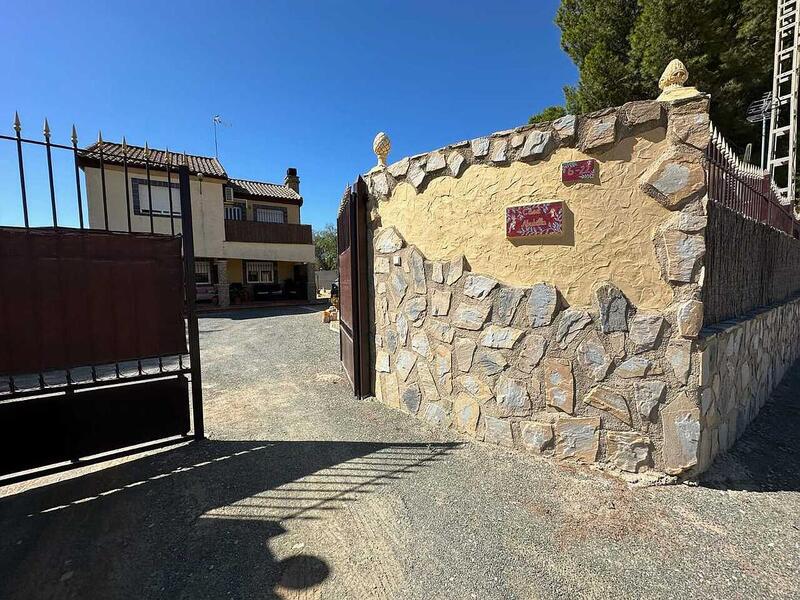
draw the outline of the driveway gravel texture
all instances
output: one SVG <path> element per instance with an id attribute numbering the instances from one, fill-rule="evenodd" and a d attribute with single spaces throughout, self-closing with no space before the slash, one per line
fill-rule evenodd
<path id="1" fill-rule="evenodd" d="M 601 472 L 582 470 L 461 438 L 371 401 L 353 399 L 338 362 L 338 334 L 323 323 L 317 307 L 290 307 L 205 315 L 200 321 L 207 438 L 2 487 L 0 497 L 0 598 L 322 599 L 750 598 L 800 598 L 800 367 L 795 368 L 732 452 L 720 459 L 700 484 L 634 487 Z"/>

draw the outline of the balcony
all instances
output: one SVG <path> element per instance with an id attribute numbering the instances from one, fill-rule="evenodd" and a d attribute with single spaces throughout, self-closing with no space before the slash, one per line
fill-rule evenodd
<path id="1" fill-rule="evenodd" d="M 225 240 L 233 242 L 298 244 L 313 244 L 312 229 L 310 225 L 269 223 L 230 219 L 225 219 Z"/>

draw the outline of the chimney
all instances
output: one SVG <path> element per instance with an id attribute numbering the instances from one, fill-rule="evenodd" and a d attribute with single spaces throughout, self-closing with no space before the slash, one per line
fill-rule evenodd
<path id="1" fill-rule="evenodd" d="M 293 190 L 299 194 L 300 183 L 300 179 L 297 174 L 297 169 L 292 167 L 287 169 L 286 175 L 284 181 L 284 185 L 289 188 Z"/>

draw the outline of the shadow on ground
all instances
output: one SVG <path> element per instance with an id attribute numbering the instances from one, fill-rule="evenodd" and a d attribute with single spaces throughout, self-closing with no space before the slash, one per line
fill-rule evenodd
<path id="1" fill-rule="evenodd" d="M 198 319 L 218 319 L 241 320 L 278 317 L 288 315 L 301 315 L 316 312 L 321 312 L 327 309 L 331 305 L 327 304 L 303 304 L 299 305 L 275 306 L 252 307 L 227 310 L 216 310 L 212 311 L 198 312 Z"/>
<path id="2" fill-rule="evenodd" d="M 786 491 L 800 491 L 800 361 L 797 361 L 788 371 L 784 378 L 760 412 L 729 452 L 718 456 L 711 468 L 702 476 L 701 483 L 710 488 L 763 492 Z"/>
<path id="3" fill-rule="evenodd" d="M 319 442 L 203 441 L 0 499 L 0 573 L 0 598 L 279 598 L 275 591 L 300 590 L 314 586 L 328 576 L 329 567 L 321 558 L 302 554 L 278 560 L 270 553 L 269 540 L 284 533 L 281 523 L 293 519 L 322 519 L 333 511 L 445 457 L 457 444 L 387 444 L 352 442 Z"/>

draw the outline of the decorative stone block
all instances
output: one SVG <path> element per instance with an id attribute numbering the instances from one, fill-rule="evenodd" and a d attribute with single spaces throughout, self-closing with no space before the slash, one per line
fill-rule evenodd
<path id="1" fill-rule="evenodd" d="M 520 433 L 522 443 L 526 449 L 541 453 L 552 443 L 554 436 L 552 424 L 547 422 L 527 421 L 522 421 L 520 424 Z"/>
<path id="2" fill-rule="evenodd" d="M 421 395 L 419 386 L 417 384 L 413 384 L 406 387 L 401 394 L 401 399 L 403 407 L 411 414 L 416 414 L 419 409 L 421 401 Z"/>
<path id="3" fill-rule="evenodd" d="M 450 261 L 446 281 L 447 285 L 452 285 L 460 279 L 467 267 L 466 264 L 466 260 L 464 256 L 460 255 Z"/>
<path id="4" fill-rule="evenodd" d="M 407 176 L 407 181 L 411 183 L 415 189 L 419 189 L 425 178 L 426 173 L 422 165 L 416 162 L 411 164 Z"/>
<path id="5" fill-rule="evenodd" d="M 450 420 L 444 407 L 439 404 L 428 404 L 425 409 L 424 414 L 424 419 L 431 425 L 435 427 L 448 427 Z"/>
<path id="6" fill-rule="evenodd" d="M 470 146 L 473 154 L 476 158 L 485 156 L 488 154 L 490 145 L 490 139 L 487 137 L 482 137 L 470 141 Z"/>
<path id="7" fill-rule="evenodd" d="M 639 381 L 634 383 L 634 398 L 637 409 L 642 418 L 649 421 L 653 421 L 654 410 L 660 403 L 664 401 L 666 392 L 666 386 L 665 382 L 656 380 L 650 381 Z"/>
<path id="8" fill-rule="evenodd" d="M 646 124 L 651 124 L 656 125 L 661 121 L 663 111 L 661 103 L 654 101 L 635 101 L 624 104 L 621 108 L 622 121 L 628 126 L 633 127 Z"/>
<path id="9" fill-rule="evenodd" d="M 459 338 L 455 343 L 454 347 L 457 369 L 463 372 L 468 372 L 471 368 L 476 347 L 475 342 L 469 339 L 463 338 Z"/>
<path id="10" fill-rule="evenodd" d="M 402 177 L 406 175 L 409 169 L 410 159 L 407 157 L 401 160 L 394 163 L 388 166 L 387 170 L 389 174 L 396 178 Z"/>
<path id="11" fill-rule="evenodd" d="M 487 380 L 479 375 L 468 374 L 458 377 L 456 381 L 460 389 L 461 389 L 477 400 L 482 403 L 486 402 L 494 398 L 494 393 Z"/>
<path id="12" fill-rule="evenodd" d="M 530 334 L 525 337 L 522 350 L 519 355 L 516 366 L 519 370 L 525 373 L 531 373 L 541 360 L 544 354 L 548 344 L 547 339 L 540 335 L 536 334 Z"/>
<path id="13" fill-rule="evenodd" d="M 636 432 L 629 432 L 609 431 L 606 435 L 606 450 L 609 461 L 622 471 L 637 472 L 649 462 L 650 450 L 650 440 Z"/>
<path id="14" fill-rule="evenodd" d="M 390 262 L 388 257 L 384 256 L 376 256 L 374 259 L 374 273 L 379 274 L 388 274 L 390 270 Z"/>
<path id="15" fill-rule="evenodd" d="M 371 177 L 369 180 L 372 194 L 378 197 L 384 197 L 389 195 L 391 190 L 391 183 L 388 175 L 384 172 L 379 172 Z"/>
<path id="16" fill-rule="evenodd" d="M 491 304 L 471 304 L 461 303 L 456 308 L 452 323 L 457 328 L 476 331 L 481 329 L 486 321 L 491 308 Z"/>
<path id="17" fill-rule="evenodd" d="M 591 316 L 588 312 L 569 308 L 562 312 L 558 325 L 556 337 L 562 349 L 566 349 L 579 333 L 583 329 L 590 324 L 592 320 Z"/>
<path id="18" fill-rule="evenodd" d="M 506 349 L 512 349 L 516 343 L 525 331 L 509 327 L 501 327 L 494 325 L 490 325 L 485 328 L 481 334 L 479 341 L 482 346 L 493 348 Z"/>
<path id="19" fill-rule="evenodd" d="M 617 116 L 615 112 L 607 114 L 593 117 L 588 117 L 581 127 L 581 132 L 579 144 L 579 148 L 585 152 L 600 149 L 614 143 L 616 138 L 616 124 Z"/>
<path id="20" fill-rule="evenodd" d="M 586 397 L 584 401 L 587 405 L 592 406 L 609 414 L 628 425 L 632 424 L 630 412 L 625 398 L 620 394 L 604 386 L 599 386 L 592 389 Z"/>
<path id="21" fill-rule="evenodd" d="M 665 472 L 675 475 L 681 474 L 697 464 L 700 439 L 700 411 L 698 407 L 694 406 L 686 395 L 682 394 L 679 398 L 675 400 L 661 411 L 663 446 L 662 454 Z"/>
<path id="22" fill-rule="evenodd" d="M 438 290 L 434 290 L 432 294 L 431 309 L 431 314 L 434 316 L 445 316 L 448 314 L 451 300 L 451 293 L 448 291 Z"/>
<path id="23" fill-rule="evenodd" d="M 667 132 L 668 139 L 673 143 L 680 143 L 687 144 L 699 150 L 705 151 L 710 141 L 710 120 L 707 99 L 672 107 L 670 111 Z"/>
<path id="24" fill-rule="evenodd" d="M 489 376 L 499 374 L 509 365 L 504 355 L 499 351 L 486 350 L 482 349 L 477 354 L 475 362 L 480 371 Z"/>
<path id="25" fill-rule="evenodd" d="M 390 254 L 396 252 L 402 248 L 405 242 L 394 227 L 388 227 L 381 230 L 375 238 L 375 248 L 377 252 L 384 254 Z"/>
<path id="26" fill-rule="evenodd" d="M 493 417 L 484 417 L 485 426 L 484 441 L 495 444 L 507 447 L 513 447 L 513 436 L 510 423 L 502 419 Z"/>
<path id="27" fill-rule="evenodd" d="M 465 160 L 462 154 L 458 150 L 454 150 L 447 156 L 447 164 L 450 174 L 454 177 L 458 177 L 460 173 Z"/>
<path id="28" fill-rule="evenodd" d="M 405 277 L 402 271 L 398 269 L 393 269 L 389 279 L 391 293 L 397 305 L 404 299 L 408 286 L 406 282 Z"/>
<path id="29" fill-rule="evenodd" d="M 456 427 L 463 432 L 468 433 L 474 436 L 476 434 L 478 421 L 480 416 L 480 408 L 478 402 L 466 393 L 459 393 L 453 401 L 453 411 Z"/>
<path id="30" fill-rule="evenodd" d="M 424 316 L 427 306 L 427 300 L 423 295 L 409 299 L 406 303 L 404 311 L 410 321 L 416 321 Z"/>
<path id="31" fill-rule="evenodd" d="M 691 355 L 691 342 L 687 341 L 671 340 L 665 352 L 665 357 L 669 363 L 677 380 L 683 385 L 687 384 L 690 371 Z"/>
<path id="32" fill-rule="evenodd" d="M 604 346 L 595 338 L 590 338 L 582 342 L 578 347 L 576 352 L 578 361 L 582 368 L 586 370 L 592 379 L 599 381 L 603 380 L 607 375 L 612 363 L 612 359 L 606 351 Z"/>
<path id="33" fill-rule="evenodd" d="M 468 297 L 481 300 L 487 297 L 497 284 L 497 280 L 481 275 L 468 275 L 465 280 L 463 292 Z"/>
<path id="34" fill-rule="evenodd" d="M 493 307 L 493 321 L 503 325 L 510 325 L 512 321 L 517 307 L 524 294 L 524 290 L 518 288 L 502 287 L 495 293 Z"/>
<path id="35" fill-rule="evenodd" d="M 495 163 L 500 163 L 508 161 L 507 148 L 508 143 L 506 139 L 502 138 L 494 141 L 491 145 L 491 156 L 490 160 Z"/>
<path id="36" fill-rule="evenodd" d="M 435 349 L 434 366 L 434 372 L 435 380 L 441 393 L 450 394 L 452 391 L 452 355 L 448 346 L 440 345 Z"/>
<path id="37" fill-rule="evenodd" d="M 520 159 L 528 158 L 532 158 L 536 159 L 541 158 L 548 154 L 552 149 L 555 146 L 552 133 L 548 131 L 540 131 L 534 130 L 528 134 L 520 154 Z"/>
<path id="38" fill-rule="evenodd" d="M 376 371 L 385 373 L 390 371 L 390 356 L 387 352 L 383 351 L 376 351 L 376 361 L 375 365 Z"/>
<path id="39" fill-rule="evenodd" d="M 652 367 L 652 362 L 646 358 L 640 357 L 631 357 L 618 366 L 615 371 L 616 375 L 623 379 L 638 378 L 644 377 L 648 374 Z"/>
<path id="40" fill-rule="evenodd" d="M 431 152 L 428 156 L 427 160 L 425 164 L 425 171 L 429 173 L 444 169 L 446 165 L 446 161 L 444 156 L 439 152 Z"/>
<path id="41" fill-rule="evenodd" d="M 655 349 L 658 343 L 659 338 L 664 322 L 663 316 L 656 314 L 652 314 L 638 313 L 632 320 L 630 326 L 629 339 L 632 343 L 634 353 L 639 353 Z"/>
<path id="42" fill-rule="evenodd" d="M 444 267 L 443 263 L 439 262 L 432 262 L 432 273 L 431 277 L 432 281 L 439 284 L 444 283 Z"/>
<path id="43" fill-rule="evenodd" d="M 616 286 L 609 282 L 604 282 L 595 289 L 595 294 L 600 314 L 600 321 L 601 329 L 604 333 L 623 332 L 628 330 L 627 320 L 627 316 L 629 304 L 627 299 L 621 291 Z"/>
<path id="44" fill-rule="evenodd" d="M 408 330 L 408 322 L 404 314 L 400 313 L 397 317 L 396 322 L 397 339 L 399 346 L 406 346 L 407 342 Z"/>
<path id="45" fill-rule="evenodd" d="M 386 346 L 390 353 L 396 352 L 398 344 L 396 329 L 391 328 L 387 328 L 384 335 Z"/>
<path id="46" fill-rule="evenodd" d="M 679 305 L 677 311 L 677 321 L 679 333 L 683 338 L 697 338 L 703 325 L 704 307 L 702 302 L 695 300 L 689 300 Z"/>
<path id="47" fill-rule="evenodd" d="M 557 311 L 558 305 L 558 294 L 555 287 L 544 283 L 536 283 L 531 289 L 527 304 L 527 312 L 531 327 L 540 327 L 550 325 Z"/>
<path id="48" fill-rule="evenodd" d="M 524 133 L 514 134 L 511 138 L 510 143 L 511 147 L 515 149 L 521 147 L 525 141 L 526 137 Z"/>
<path id="49" fill-rule="evenodd" d="M 556 455 L 561 459 L 571 459 L 586 463 L 592 463 L 596 461 L 599 448 L 600 426 L 600 417 L 562 417 L 556 421 L 555 427 L 556 435 Z"/>
<path id="50" fill-rule="evenodd" d="M 418 361 L 417 366 L 418 379 L 423 396 L 426 402 L 436 402 L 440 399 L 440 395 L 436 386 L 432 375 L 430 369 L 426 363 L 422 361 Z"/>
<path id="51" fill-rule="evenodd" d="M 450 344 L 453 340 L 455 333 L 455 329 L 445 322 L 429 319 L 427 320 L 427 328 L 429 335 L 438 341 L 443 343 Z"/>
<path id="52" fill-rule="evenodd" d="M 530 414 L 531 408 L 530 400 L 526 385 L 522 382 L 508 378 L 501 378 L 495 389 L 495 395 L 497 404 L 503 416 L 526 416 Z"/>
<path id="53" fill-rule="evenodd" d="M 545 378 L 544 382 L 546 399 L 547 405 L 565 413 L 570 414 L 574 413 L 574 405 L 575 387 L 571 361 L 564 359 L 547 359 L 544 364 L 545 372 Z"/>
<path id="54" fill-rule="evenodd" d="M 396 371 L 403 381 L 407 380 L 417 360 L 417 355 L 407 350 L 403 349 L 398 352 L 395 363 Z"/>
<path id="55" fill-rule="evenodd" d="M 397 379 L 395 375 L 391 373 L 380 375 L 383 401 L 390 407 L 400 409 L 400 398 Z"/>
<path id="56" fill-rule="evenodd" d="M 677 210 L 689 203 L 702 197 L 705 193 L 705 172 L 703 166 L 703 153 L 688 146 L 671 146 L 655 160 L 642 176 L 638 183 L 643 191 L 669 210 Z"/>
<path id="57" fill-rule="evenodd" d="M 690 235 L 677 230 L 666 230 L 662 237 L 667 259 L 667 277 L 670 281 L 686 283 L 694 281 L 698 271 L 699 264 L 705 253 L 705 242 L 703 236 L 697 235 Z"/>
<path id="58" fill-rule="evenodd" d="M 568 114 L 552 122 L 552 125 L 563 144 L 569 144 L 573 142 L 575 137 L 577 126 L 577 119 L 576 115 Z"/>
<path id="59" fill-rule="evenodd" d="M 427 289 L 424 265 L 424 261 L 422 256 L 418 249 L 413 248 L 410 253 L 409 259 L 412 282 L 414 292 L 418 294 L 427 294 Z"/>
<path id="60" fill-rule="evenodd" d="M 411 348 L 419 355 L 428 359 L 432 358 L 432 354 L 430 344 L 428 337 L 424 331 L 415 331 L 411 337 Z"/>

